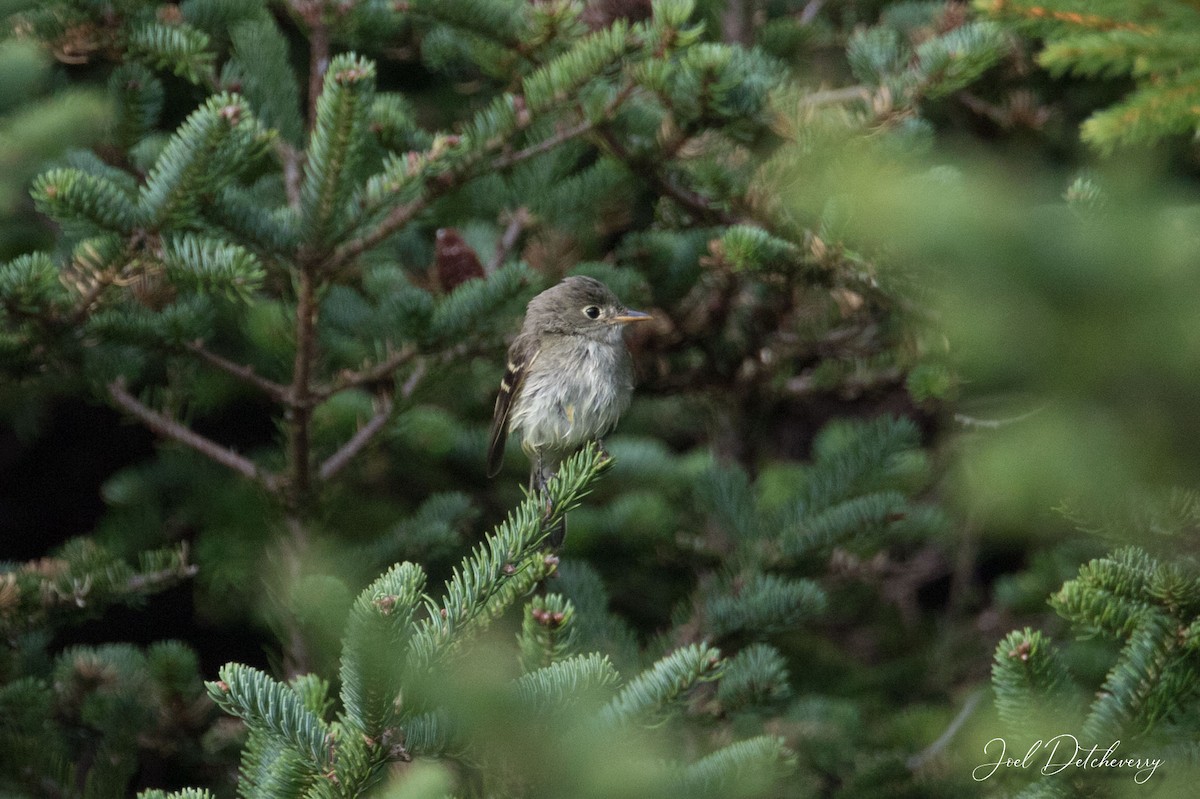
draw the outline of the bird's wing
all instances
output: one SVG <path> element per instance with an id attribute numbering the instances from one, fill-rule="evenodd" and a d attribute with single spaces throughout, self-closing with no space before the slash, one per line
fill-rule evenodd
<path id="1" fill-rule="evenodd" d="M 537 356 L 539 351 L 536 340 L 530 336 L 517 336 L 509 350 L 506 369 L 495 404 L 489 439 L 487 466 L 487 477 L 494 477 L 501 468 L 508 431 L 509 414 L 513 404 L 522 388 L 525 377 Z"/>

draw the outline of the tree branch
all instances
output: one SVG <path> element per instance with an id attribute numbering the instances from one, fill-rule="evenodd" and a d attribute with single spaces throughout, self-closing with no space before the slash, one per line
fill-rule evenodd
<path id="1" fill-rule="evenodd" d="M 599 123 L 594 120 L 586 120 L 571 127 L 563 129 L 541 141 L 526 147 L 518 151 L 499 156 L 492 161 L 491 166 L 493 170 L 502 170 L 546 152 L 561 144 L 593 130 Z"/>
<path id="2" fill-rule="evenodd" d="M 392 353 L 382 361 L 357 371 L 343 370 L 332 383 L 326 386 L 315 388 L 310 395 L 313 402 L 319 402 L 333 395 L 345 390 L 372 384 L 389 378 L 399 368 L 412 360 L 417 354 L 416 347 L 409 345 Z"/>
<path id="3" fill-rule="evenodd" d="M 426 192 L 410 203 L 392 209 L 375 228 L 339 247 L 323 264 L 324 269 L 334 271 L 380 243 L 399 230 L 429 206 L 432 201 L 457 188 L 474 175 L 474 169 L 484 160 L 485 150 L 452 172 L 439 175 L 436 182 L 426 185 Z M 636 89 L 636 84 L 628 83 L 610 102 L 598 120 L 586 120 L 515 152 L 498 156 L 489 163 L 489 169 L 495 171 L 506 169 L 544 153 L 563 143 L 595 129 L 601 122 L 605 122 Z M 532 119 L 518 125 L 513 134 L 525 131 L 532 123 Z M 494 144 L 489 142 L 488 150 L 502 145 L 505 140 L 500 138 Z"/>
<path id="4" fill-rule="evenodd" d="M 650 162 L 649 159 L 637 158 L 630 152 L 611 130 L 606 127 L 598 127 L 597 132 L 615 157 L 632 167 L 637 167 L 636 171 L 661 193 L 673 199 L 705 221 L 729 225 L 737 224 L 741 221 L 737 215 L 716 206 L 707 198 L 688 188 L 677 184 L 662 173 L 657 164 Z"/>
<path id="5" fill-rule="evenodd" d="M 380 396 L 378 409 L 373 417 L 336 451 L 320 465 L 318 472 L 319 478 L 324 481 L 334 476 L 378 434 L 390 419 L 394 406 L 390 391 L 383 391 Z M 415 367 L 399 389 L 399 396 L 403 399 L 409 399 L 428 372 L 429 359 L 417 360 Z M 455 347 L 434 357 L 438 363 L 461 357 L 468 351 L 462 347 Z M 393 357 L 373 368 L 370 372 L 380 371 L 380 377 L 398 367 L 403 361 Z M 414 349 L 408 348 L 397 354 L 407 356 L 402 360 L 409 360 L 416 354 Z M 389 361 L 398 361 L 393 365 L 389 366 Z"/>
<path id="6" fill-rule="evenodd" d="M 871 92 L 869 88 L 861 85 L 833 89 L 821 90 L 810 93 L 800 98 L 799 103 L 802 107 L 819 107 L 857 100 L 869 102 L 871 98 Z"/>
<path id="7" fill-rule="evenodd" d="M 281 162 L 284 181 L 285 191 L 289 207 L 296 209 L 300 207 L 303 171 L 301 167 L 302 155 L 300 150 L 285 141 L 277 140 L 276 149 Z"/>
<path id="8" fill-rule="evenodd" d="M 108 393 L 116 406 L 138 420 L 155 434 L 175 441 L 189 447 L 208 458 L 262 485 L 272 493 L 280 488 L 278 476 L 265 471 L 248 458 L 196 432 L 177 421 L 147 406 L 129 392 L 124 378 L 120 377 L 108 384 Z"/>
<path id="9" fill-rule="evenodd" d="M 987 691 L 983 689 L 978 689 L 968 696 L 959 712 L 939 737 L 922 751 L 909 757 L 906 762 L 907 768 L 911 771 L 917 771 L 939 754 L 949 745 L 957 733 L 975 711 L 982 700 L 986 697 Z"/>
<path id="10" fill-rule="evenodd" d="M 514 211 L 503 234 L 498 241 L 492 258 L 485 266 L 485 273 L 490 275 L 497 271 L 514 248 L 523 231 L 529 226 L 533 219 L 527 208 L 521 206 Z"/>
<path id="11" fill-rule="evenodd" d="M 799 15 L 798 20 L 801 25 L 810 25 L 824 5 L 825 0 L 809 0 L 809 1 Z"/>
<path id="12" fill-rule="evenodd" d="M 379 244 L 406 225 L 430 204 L 436 198 L 458 184 L 459 178 L 447 174 L 448 179 L 438 185 L 446 187 L 439 190 L 427 189 L 426 193 L 409 203 L 392 209 L 375 228 L 337 248 L 323 264 L 323 268 L 328 271 L 335 271 L 355 259 L 363 253 Z"/>
<path id="13" fill-rule="evenodd" d="M 320 465 L 318 472 L 319 478 L 323 481 L 329 480 L 344 468 L 383 428 L 390 419 L 394 406 L 391 397 L 385 394 L 380 397 L 379 406 L 370 420 L 364 425 L 336 451 Z"/>
<path id="14" fill-rule="evenodd" d="M 293 7 L 308 26 L 310 46 L 308 94 L 308 129 L 312 130 L 315 126 L 318 101 L 323 87 L 324 75 L 330 61 L 330 42 L 329 31 L 323 17 L 325 3 L 308 0 L 293 0 Z"/>
<path id="15" fill-rule="evenodd" d="M 125 584 L 126 589 L 131 592 L 139 591 L 145 588 L 167 583 L 174 580 L 192 577 L 198 572 L 198 566 L 188 562 L 188 548 L 185 540 L 180 546 L 180 565 L 176 568 L 135 574 L 128 579 Z"/>
<path id="16" fill-rule="evenodd" d="M 287 404 L 288 399 L 288 387 L 257 374 L 252 366 L 236 363 L 212 352 L 206 348 L 201 339 L 197 341 L 185 343 L 185 348 L 205 362 L 230 375 L 258 389 L 278 402 Z"/>
<path id="17" fill-rule="evenodd" d="M 286 415 L 289 431 L 289 463 L 292 503 L 305 501 L 310 488 L 311 458 L 310 426 L 313 404 L 311 380 L 315 344 L 317 308 L 313 270 L 302 256 L 299 268 L 295 329 L 296 346 L 292 378 L 287 394 L 288 411 Z"/>

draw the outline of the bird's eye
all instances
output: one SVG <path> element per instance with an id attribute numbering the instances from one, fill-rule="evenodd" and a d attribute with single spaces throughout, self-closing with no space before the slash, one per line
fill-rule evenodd
<path id="1" fill-rule="evenodd" d="M 591 319 L 597 319 L 600 315 L 601 312 L 599 307 L 592 305 L 593 306 L 588 306 L 583 309 L 584 314 Z"/>

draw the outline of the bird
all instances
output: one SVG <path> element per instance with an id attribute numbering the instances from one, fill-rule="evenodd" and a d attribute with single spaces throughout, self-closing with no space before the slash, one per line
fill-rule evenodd
<path id="1" fill-rule="evenodd" d="M 611 431 L 630 403 L 633 386 L 632 361 L 622 335 L 625 325 L 652 319 L 649 314 L 629 309 L 604 283 L 587 276 L 570 276 L 535 296 L 528 304 L 521 330 L 509 347 L 506 368 L 495 404 L 489 438 L 487 473 L 492 478 L 501 470 L 508 433 L 518 433 L 531 466 L 529 489 L 541 495 L 564 459 L 593 440 L 603 448 L 602 438 Z M 556 549 L 561 545 L 566 533 L 564 521 L 548 533 L 547 542 Z"/>

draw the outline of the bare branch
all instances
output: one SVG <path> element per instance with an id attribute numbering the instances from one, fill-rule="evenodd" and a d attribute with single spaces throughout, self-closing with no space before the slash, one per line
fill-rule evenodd
<path id="1" fill-rule="evenodd" d="M 533 219 L 528 209 L 523 206 L 516 209 L 513 213 L 504 232 L 497 243 L 493 257 L 485 266 L 485 273 L 491 274 L 497 271 L 514 248 L 523 231 L 529 226 Z"/>
<path id="2" fill-rule="evenodd" d="M 379 394 L 377 410 L 370 420 L 319 466 L 318 475 L 321 480 L 327 480 L 334 476 L 380 432 L 390 419 L 394 409 L 394 403 L 389 389 Z M 428 373 L 431 358 L 420 358 L 397 392 L 402 399 L 409 399 Z M 381 379 L 400 365 L 416 356 L 415 348 L 407 348 L 368 371 L 357 373 L 356 377 L 370 375 L 374 378 Z M 443 363 L 467 356 L 470 350 L 462 345 L 431 357 L 435 363 Z M 357 384 L 375 382 L 373 380 L 363 380 Z"/>
<path id="3" fill-rule="evenodd" d="M 301 168 L 302 154 L 298 148 L 281 139 L 277 139 L 275 145 L 282 167 L 285 190 L 289 206 L 294 209 L 298 209 L 301 201 L 301 190 L 303 173 Z"/>
<path id="4" fill-rule="evenodd" d="M 809 0 L 799 15 L 798 20 L 801 25 L 806 25 L 811 24 L 824 5 L 825 0 Z"/>
<path id="5" fill-rule="evenodd" d="M 920 769 L 941 753 L 952 741 L 954 737 L 975 711 L 979 704 L 986 697 L 987 691 L 982 689 L 975 691 L 968 696 L 959 712 L 939 737 L 922 751 L 909 757 L 905 764 L 912 772 Z"/>
<path id="6" fill-rule="evenodd" d="M 278 402 L 287 404 L 288 400 L 288 387 L 257 374 L 252 366 L 237 363 L 214 353 L 207 349 L 201 340 L 196 341 L 185 343 L 185 348 L 207 363 L 228 374 L 258 389 Z"/>
<path id="7" fill-rule="evenodd" d="M 385 394 L 380 397 L 377 410 L 370 420 L 360 428 L 336 451 L 322 463 L 318 471 L 319 478 L 324 481 L 330 479 L 343 469 L 384 427 L 390 419 L 394 406 L 391 397 Z"/>
<path id="8" fill-rule="evenodd" d="M 292 5 L 308 27 L 310 48 L 309 61 L 308 106 L 308 130 L 315 128 L 317 104 L 323 87 L 324 78 L 330 59 L 330 33 L 324 19 L 325 6 L 324 2 L 314 2 L 310 0 L 292 0 Z"/>
<path id="9" fill-rule="evenodd" d="M 375 247 L 407 224 L 429 205 L 432 201 L 458 183 L 462 176 L 461 172 L 457 177 L 449 175 L 443 177 L 450 179 L 434 185 L 445 188 L 438 189 L 428 188 L 426 193 L 409 203 L 392 209 L 376 227 L 360 236 L 347 242 L 336 250 L 322 265 L 325 270 L 334 271 L 355 259 L 363 253 Z"/>
<path id="10" fill-rule="evenodd" d="M 312 390 L 312 369 L 316 344 L 316 327 L 318 308 L 312 268 L 302 259 L 299 270 L 295 327 L 296 333 L 296 346 L 292 378 L 288 391 L 289 412 L 286 417 L 289 434 L 289 457 L 290 481 L 294 501 L 307 499 L 311 474 L 311 456 L 310 425 L 313 405 Z"/>
<path id="11" fill-rule="evenodd" d="M 425 193 L 410 203 L 392 209 L 378 226 L 338 248 L 321 266 L 331 271 L 338 269 L 368 250 L 376 246 L 407 224 L 430 205 L 432 201 L 457 188 L 475 175 L 474 169 L 483 161 L 485 153 L 480 153 L 452 172 L 439 175 L 435 182 L 426 185 Z M 612 100 L 597 120 L 586 120 L 516 152 L 496 156 L 487 166 L 493 171 L 505 169 L 542 154 L 563 143 L 593 130 L 602 122 L 606 121 L 634 92 L 636 84 L 628 83 Z M 532 124 L 532 120 L 518 124 L 514 134 L 524 131 Z M 505 140 L 489 142 L 488 149 L 500 148 Z"/>
<path id="12" fill-rule="evenodd" d="M 799 99 L 801 107 L 819 107 L 857 100 L 870 103 L 871 93 L 869 87 L 859 85 L 812 92 Z"/>
<path id="13" fill-rule="evenodd" d="M 416 388 L 424 378 L 428 370 L 428 362 L 425 360 L 420 360 L 400 389 L 400 396 L 405 399 L 410 398 Z M 438 360 L 444 361 L 447 358 L 444 356 Z"/>
<path id="14" fill-rule="evenodd" d="M 417 349 L 410 345 L 392 353 L 382 361 L 357 371 L 346 370 L 340 373 L 332 383 L 326 386 L 315 388 L 311 394 L 311 399 L 318 402 L 344 390 L 373 384 L 390 378 L 397 369 L 411 361 L 417 354 Z"/>
<path id="15" fill-rule="evenodd" d="M 578 137 L 594 129 L 598 123 L 593 120 L 585 120 L 577 125 L 561 130 L 552 136 L 515 152 L 499 156 L 492 161 L 491 166 L 493 170 L 502 170 L 546 152 L 561 144 Z"/>
<path id="16" fill-rule="evenodd" d="M 704 221 L 728 225 L 737 224 L 740 220 L 738 216 L 713 204 L 709 199 L 690 189 L 678 184 L 663 174 L 657 165 L 636 157 L 630 152 L 612 131 L 604 127 L 598 127 L 597 131 L 614 156 L 632 167 L 638 167 L 640 175 L 644 178 L 661 193 L 670 197 L 682 205 Z"/>
<path id="17" fill-rule="evenodd" d="M 115 405 L 139 421 L 157 435 L 179 442 L 212 460 L 262 485 L 270 491 L 277 491 L 280 485 L 279 477 L 263 470 L 248 458 L 194 431 L 172 418 L 147 406 L 128 391 L 125 379 L 121 377 L 107 384 L 108 392 Z"/>

